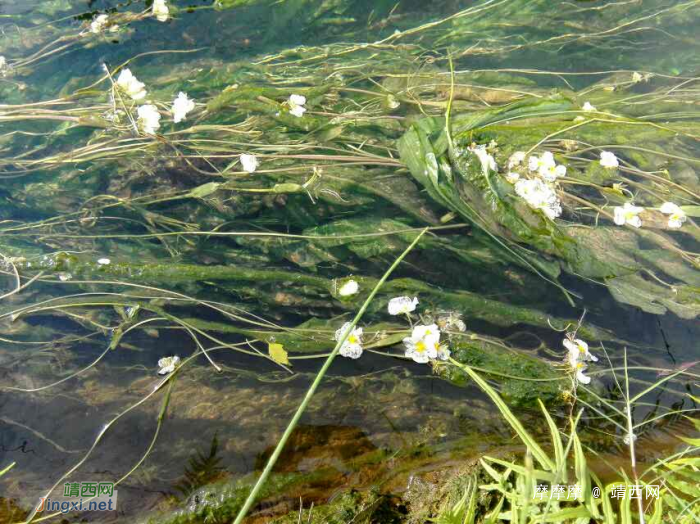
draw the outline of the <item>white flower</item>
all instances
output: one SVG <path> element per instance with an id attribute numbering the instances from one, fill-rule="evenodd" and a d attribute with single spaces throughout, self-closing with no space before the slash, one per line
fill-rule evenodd
<path id="1" fill-rule="evenodd" d="M 144 133 L 153 135 L 160 126 L 159 122 L 161 117 L 156 106 L 151 104 L 146 104 L 138 107 L 138 120 Z"/>
<path id="2" fill-rule="evenodd" d="M 418 363 L 427 363 L 429 360 L 437 358 L 439 345 L 440 333 L 437 325 L 433 324 L 429 325 L 418 325 L 413 328 L 411 336 L 404 338 L 403 342 L 406 347 L 405 356 L 412 359 Z"/>
<path id="3" fill-rule="evenodd" d="M 572 337 L 563 340 L 564 347 L 569 351 L 568 358 L 569 362 L 573 365 L 577 362 L 590 360 L 595 362 L 599 359 L 590 353 L 588 344 L 584 341 L 580 339 L 575 339 Z"/>
<path id="4" fill-rule="evenodd" d="M 100 265 L 109 265 L 111 262 L 112 261 L 108 258 L 101 258 L 97 260 L 97 264 Z"/>
<path id="5" fill-rule="evenodd" d="M 577 381 L 583 384 L 588 384 L 591 382 L 591 378 L 585 375 L 584 376 L 584 372 L 587 368 L 586 364 L 582 362 L 577 362 L 573 369 L 576 373 L 576 377 Z"/>
<path id="6" fill-rule="evenodd" d="M 528 205 L 534 209 L 542 211 L 548 218 L 553 219 L 561 215 L 562 211 L 561 204 L 554 190 L 548 185 L 540 179 L 523 179 L 517 181 L 515 185 L 515 192 L 526 201 Z"/>
<path id="7" fill-rule="evenodd" d="M 557 178 L 564 177 L 566 174 L 566 167 L 562 165 L 549 165 L 551 166 L 544 167 L 544 166 L 539 169 L 538 174 L 544 179 L 549 182 L 555 182 Z"/>
<path id="8" fill-rule="evenodd" d="M 635 206 L 629 203 L 625 203 L 624 206 L 620 207 L 619 206 L 614 208 L 614 224 L 621 225 L 629 224 L 637 228 L 641 227 L 642 223 L 638 213 L 644 212 L 644 208 Z"/>
<path id="9" fill-rule="evenodd" d="M 135 100 L 140 100 L 146 97 L 147 91 L 144 89 L 145 85 L 141 82 L 131 73 L 130 69 L 126 68 L 121 71 L 116 83 L 125 93 Z"/>
<path id="10" fill-rule="evenodd" d="M 101 32 L 106 28 L 109 18 L 107 14 L 101 14 L 94 18 L 90 25 L 90 32 L 97 34 Z"/>
<path id="11" fill-rule="evenodd" d="M 159 369 L 157 374 L 164 375 L 173 372 L 177 366 L 180 362 L 180 358 L 177 356 L 170 357 L 166 357 L 159 359 L 158 364 Z"/>
<path id="12" fill-rule="evenodd" d="M 419 302 L 417 297 L 411 298 L 407 296 L 403 296 L 397 297 L 391 299 L 388 304 L 388 310 L 389 314 L 394 315 L 407 314 L 415 310 L 417 305 Z"/>
<path id="13" fill-rule="evenodd" d="M 307 110 L 304 106 L 306 103 L 306 97 L 302 95 L 292 94 L 288 100 L 288 104 L 290 109 L 289 113 L 297 117 L 302 117 Z"/>
<path id="14" fill-rule="evenodd" d="M 354 280 L 349 280 L 342 285 L 338 291 L 339 296 L 350 296 L 358 293 L 359 289 L 359 284 Z"/>
<path id="15" fill-rule="evenodd" d="M 348 335 L 345 341 L 340 348 L 339 352 L 342 356 L 354 359 L 359 358 L 362 354 L 363 350 L 362 345 L 362 340 L 363 328 L 354 328 Z M 349 321 L 336 331 L 335 336 L 336 341 L 340 340 L 346 330 L 352 325 Z"/>
<path id="16" fill-rule="evenodd" d="M 508 169 L 511 169 L 522 164 L 526 156 L 526 153 L 522 151 L 517 151 L 512 154 L 509 158 L 508 163 Z"/>
<path id="17" fill-rule="evenodd" d="M 611 169 L 619 167 L 619 162 L 615 154 L 611 152 L 605 151 L 601 151 L 600 156 L 600 165 L 605 168 Z"/>
<path id="18" fill-rule="evenodd" d="M 528 162 L 528 166 L 530 171 L 539 171 L 544 168 L 546 169 L 556 165 L 552 152 L 546 151 L 539 157 L 533 155 L 529 157 Z"/>
<path id="19" fill-rule="evenodd" d="M 169 8 L 167 5 L 165 0 L 154 0 L 152 7 L 152 14 L 156 17 L 158 21 L 162 22 L 166 22 L 169 18 Z"/>
<path id="20" fill-rule="evenodd" d="M 2 72 L 7 66 L 7 61 L 5 57 L 1 55 L 0 56 L 0 72 Z"/>
<path id="21" fill-rule="evenodd" d="M 506 181 L 512 184 L 514 184 L 520 179 L 520 175 L 518 173 L 514 172 L 508 172 L 505 176 Z"/>
<path id="22" fill-rule="evenodd" d="M 486 177 L 490 171 L 498 172 L 498 168 L 496 163 L 494 157 L 488 153 L 484 145 L 480 145 L 468 149 L 471 151 L 477 156 L 480 161 L 483 173 Z"/>
<path id="23" fill-rule="evenodd" d="M 175 123 L 179 123 L 181 121 L 185 119 L 186 114 L 194 109 L 195 105 L 194 101 L 188 98 L 187 94 L 183 92 L 179 92 L 178 96 L 175 99 L 172 106 L 173 119 Z"/>
<path id="24" fill-rule="evenodd" d="M 251 154 L 240 154 L 240 160 L 242 167 L 245 172 L 251 173 L 255 172 L 259 165 L 259 162 L 256 156 Z"/>
<path id="25" fill-rule="evenodd" d="M 680 207 L 675 204 L 671 202 L 665 202 L 659 209 L 661 213 L 669 215 L 668 222 L 668 227 L 674 229 L 680 228 L 686 220 L 686 214 Z"/>
<path id="26" fill-rule="evenodd" d="M 583 111 L 588 112 L 593 112 L 598 110 L 589 102 L 587 101 L 583 104 L 582 109 Z"/>
<path id="27" fill-rule="evenodd" d="M 305 105 L 306 103 L 306 97 L 302 95 L 292 94 L 289 98 L 289 104 L 292 105 Z"/>
<path id="28" fill-rule="evenodd" d="M 632 82 L 635 83 L 641 82 L 643 78 L 641 74 L 637 72 L 634 72 L 632 75 Z"/>

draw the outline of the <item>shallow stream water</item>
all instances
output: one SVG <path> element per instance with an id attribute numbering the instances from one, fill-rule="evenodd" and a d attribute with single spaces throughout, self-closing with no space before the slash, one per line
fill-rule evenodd
<path id="1" fill-rule="evenodd" d="M 259 473 L 334 343 L 334 331 L 352 318 L 379 278 L 424 227 L 432 228 L 392 275 L 362 319 L 367 347 L 361 359 L 336 358 L 276 466 L 277 477 L 294 479 L 266 494 L 251 512 L 251 522 L 267 522 L 303 507 L 326 504 L 349 490 L 379 490 L 419 522 L 450 474 L 472 468 L 482 455 L 509 457 L 523 450 L 493 404 L 479 389 L 444 370 L 446 363 L 421 364 L 405 358 L 402 340 L 416 323 L 437 321 L 458 360 L 495 372 L 489 378 L 540 440 L 549 438 L 534 399 L 542 397 L 558 421 L 567 421 L 570 390 L 562 338 L 582 319 L 581 330 L 599 361 L 588 368 L 595 393 L 619 401 L 611 368 L 621 377 L 628 362 L 632 396 L 663 376 L 683 371 L 634 408 L 637 421 L 667 410 L 694 411 L 700 356 L 698 314 L 698 188 L 698 2 L 509 1 L 169 0 L 167 21 L 157 20 L 150 1 L 6 0 L 0 1 L 0 122 L 0 254 L 4 259 L 0 313 L 0 466 L 17 465 L 0 479 L 0 522 L 20 522 L 55 482 L 118 481 L 140 463 L 120 484 L 118 512 L 67 514 L 68 522 L 133 522 L 188 514 L 206 486 L 223 498 L 226 485 Z M 562 251 L 505 232 L 514 222 L 473 221 L 454 200 L 440 201 L 409 167 L 398 143 L 414 122 L 451 111 L 460 118 L 527 100 L 571 100 L 574 116 L 589 99 L 598 107 L 599 134 L 569 136 L 554 125 L 554 113 L 539 114 L 517 134 L 518 117 L 454 136 L 460 144 L 494 142 L 500 177 L 514 149 L 551 148 L 570 165 L 562 190 L 578 191 L 556 223 L 566 232 L 603 225 L 613 233 L 578 249 L 594 251 L 596 263 L 565 258 Z M 621 432 L 589 410 L 582 420 L 588 446 L 598 454 L 592 466 L 604 478 L 625 460 Z M 650 425 L 639 436 L 638 459 L 643 465 L 673 452 L 691 427 L 681 416 Z M 613 207 L 630 198 L 646 208 L 639 243 L 622 256 L 630 241 L 611 220 Z M 146 99 L 125 102 L 106 74 L 127 66 L 148 88 Z M 165 416 L 159 418 L 164 397 L 158 359 L 175 355 L 184 359 L 199 352 L 176 376 Z M 163 114 L 156 136 L 134 128 L 125 114 L 147 101 Z M 689 213 L 680 230 L 670 230 L 657 207 L 665 200 L 677 201 Z M 400 295 L 418 296 L 419 306 L 409 319 L 387 315 L 387 300 Z M 613 149 L 622 161 L 619 180 L 595 170 L 600 149 Z M 197 103 L 183 122 L 174 124 L 169 106 L 181 90 Z M 644 275 L 634 292 L 612 292 L 612 280 L 629 274 Z M 287 97 L 304 92 L 308 112 L 297 120 Z M 246 173 L 237 159 L 253 151 L 261 161 L 256 173 Z M 276 342 L 290 353 L 287 365 L 266 356 Z M 351 278 L 359 282 L 359 294 L 345 297 L 337 290 Z M 610 274 L 584 272 L 598 263 L 621 262 Z M 516 259 L 496 236 L 525 246 Z M 93 32 L 89 25 L 105 13 L 112 24 Z M 547 387 L 503 376 L 552 380 Z M 634 118 L 634 134 L 614 118 Z M 479 199 L 463 187 L 457 199 Z M 467 331 L 444 323 L 461 318 Z M 200 349 L 212 348 L 209 362 Z"/>

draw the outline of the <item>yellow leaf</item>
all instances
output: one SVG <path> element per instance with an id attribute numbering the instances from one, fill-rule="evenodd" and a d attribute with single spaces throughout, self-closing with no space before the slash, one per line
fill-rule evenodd
<path id="1" fill-rule="evenodd" d="M 288 359 L 288 353 L 284 348 L 282 344 L 274 343 L 268 343 L 268 349 L 269 355 L 276 363 L 287 365 L 291 365 Z"/>

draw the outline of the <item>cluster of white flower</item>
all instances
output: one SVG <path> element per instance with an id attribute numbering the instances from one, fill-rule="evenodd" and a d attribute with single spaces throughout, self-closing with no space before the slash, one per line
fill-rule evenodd
<path id="1" fill-rule="evenodd" d="M 551 183 L 555 182 L 559 178 L 566 176 L 566 166 L 559 164 L 557 164 L 552 153 L 547 151 L 540 156 L 530 156 L 528 160 L 528 167 L 531 172 L 535 172 L 544 180 Z"/>
<path id="2" fill-rule="evenodd" d="M 248 173 L 252 173 L 256 171 L 259 166 L 259 162 L 258 158 L 254 155 L 250 154 L 241 154 L 239 158 L 243 171 Z"/>
<path id="3" fill-rule="evenodd" d="M 668 216 L 668 227 L 672 229 L 676 229 L 681 227 L 686 220 L 686 213 L 677 205 L 671 202 L 665 202 L 659 209 L 660 212 Z"/>
<path id="4" fill-rule="evenodd" d="M 555 187 L 557 180 L 566 175 L 566 167 L 556 162 L 552 153 L 547 151 L 538 156 L 532 155 L 528 158 L 527 171 L 537 178 L 524 178 L 516 171 L 524 162 L 527 154 L 519 150 L 511 155 L 508 162 L 508 171 L 505 176 L 506 180 L 514 186 L 516 194 L 520 197 L 532 208 L 539 211 L 552 220 L 561 215 L 562 211 L 561 203 L 556 193 Z"/>
<path id="5" fill-rule="evenodd" d="M 440 345 L 440 330 L 436 324 L 418 325 L 414 327 L 410 336 L 403 339 L 405 347 L 405 356 L 412 359 L 418 363 L 426 363 L 432 360 L 447 360 L 450 356 L 450 352 L 448 348 Z"/>
<path id="6" fill-rule="evenodd" d="M 419 363 L 426 363 L 436 360 L 448 360 L 451 354 L 446 345 L 440 345 L 441 331 L 437 324 L 421 325 L 413 326 L 410 336 L 404 338 L 403 343 L 405 347 L 405 356 Z M 362 355 L 363 351 L 362 341 L 363 329 L 359 328 L 350 329 L 351 323 L 347 322 L 335 332 L 334 340 L 339 341 L 346 331 L 350 330 L 339 350 L 340 355 L 348 358 L 357 359 Z M 408 315 L 415 310 L 418 303 L 417 297 L 400 296 L 391 299 L 388 304 L 388 312 L 392 315 Z M 463 331 L 466 327 L 457 314 L 450 314 L 449 319 L 453 328 Z M 340 294 L 347 285 L 354 295 L 360 288 L 354 280 L 350 280 L 341 287 Z M 445 319 L 440 319 L 444 323 Z"/>
<path id="7" fill-rule="evenodd" d="M 440 330 L 436 324 L 428 325 L 417 325 L 412 328 L 411 335 L 403 339 L 405 350 L 405 356 L 413 360 L 418 363 L 426 363 L 432 360 L 447 360 L 450 355 L 449 349 L 444 345 L 440 345 L 440 338 L 441 334 Z M 400 296 L 391 299 L 388 304 L 388 312 L 392 315 L 408 315 L 415 310 L 419 302 L 417 297 Z"/>
<path id="8" fill-rule="evenodd" d="M 642 226 L 642 222 L 639 214 L 645 211 L 645 208 L 634 205 L 630 203 L 626 203 L 622 206 L 618 206 L 614 208 L 614 222 L 618 225 L 623 225 L 628 224 L 634 227 L 638 228 Z M 685 211 L 675 203 L 669 202 L 665 202 L 659 207 L 658 211 L 668 216 L 668 220 L 667 224 L 670 229 L 676 229 L 681 228 L 683 224 L 687 219 Z"/>
<path id="9" fill-rule="evenodd" d="M 540 179 L 520 179 L 515 182 L 515 191 L 531 208 L 542 211 L 546 216 L 552 220 L 561 215 L 562 211 L 561 204 L 554 189 L 551 185 Z"/>
<path id="10" fill-rule="evenodd" d="M 116 81 L 116 86 L 125 94 L 135 101 L 139 101 L 145 99 L 148 93 L 143 82 L 139 81 L 128 68 L 124 68 L 120 73 Z M 146 134 L 154 135 L 160 127 L 160 123 L 161 115 L 157 106 L 151 103 L 147 103 L 137 107 L 138 125 L 142 132 Z M 172 104 L 171 111 L 174 123 L 178 123 L 185 119 L 187 114 L 195 108 L 195 103 L 183 92 L 179 92 Z"/>
<path id="11" fill-rule="evenodd" d="M 591 378 L 585 375 L 584 372 L 587 368 L 587 361 L 597 362 L 598 358 L 591 354 L 587 343 L 580 339 L 576 339 L 574 334 L 567 334 L 567 338 L 563 340 L 563 344 L 568 351 L 567 362 L 571 368 L 575 373 L 576 380 L 581 383 L 586 384 L 590 384 Z"/>

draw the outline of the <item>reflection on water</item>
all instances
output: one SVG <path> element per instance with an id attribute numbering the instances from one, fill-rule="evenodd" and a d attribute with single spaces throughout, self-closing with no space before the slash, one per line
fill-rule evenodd
<path id="1" fill-rule="evenodd" d="M 454 358 L 484 373 L 536 436 L 546 441 L 549 429 L 535 408 L 540 397 L 564 426 L 574 396 L 561 342 L 568 330 L 587 340 L 600 361 L 587 364 L 593 392 L 579 392 L 582 401 L 599 406 L 624 401 L 609 369 L 630 364 L 632 395 L 665 376 L 673 376 L 635 408 L 635 419 L 651 421 L 638 430 L 638 462 L 645 465 L 677 449 L 679 436 L 694 431 L 682 413 L 692 408 L 698 351 L 697 207 L 698 203 L 695 27 L 699 8 L 692 3 L 488 2 L 346 2 L 227 0 L 169 1 L 166 22 L 152 15 L 153 2 L 53 1 L 0 4 L 0 163 L 0 251 L 6 294 L 0 305 L 0 467 L 17 462 L 1 483 L 0 523 L 19 521 L 53 483 L 120 479 L 118 520 L 131 521 L 150 513 L 189 518 L 207 505 L 238 508 L 252 473 L 262 469 L 334 342 L 333 335 L 357 311 L 382 274 L 424 226 L 432 228 L 386 283 L 362 319 L 364 355 L 356 361 L 338 356 L 273 470 L 273 480 L 250 520 L 262 522 L 330 501 L 367 506 L 401 521 L 409 511 L 428 519 L 453 477 L 474 472 L 481 455 L 508 457 L 523 450 L 489 399 L 447 363 L 420 364 L 405 360 L 402 340 L 415 324 L 437 322 Z M 540 154 L 542 148 L 555 151 L 568 174 L 555 184 L 565 210 L 555 223 L 519 200 L 505 172 L 527 180 L 537 170 L 508 163 L 517 150 Z M 598 412 L 586 412 L 580 426 L 587 447 L 600 453 L 594 467 L 607 480 L 606 464 L 625 465 L 622 429 Z M 198 354 L 176 376 L 166 412 L 158 359 Z M 645 207 L 640 231 L 614 226 L 613 208 L 631 200 Z M 421 298 L 410 319 L 386 314 L 388 299 L 402 294 Z M 672 230 L 658 206 L 672 199 L 688 214 L 680 230 Z M 173 122 L 172 100 L 182 91 L 197 102 L 182 122 Z M 148 93 L 114 87 L 125 62 Z M 154 135 L 138 119 L 145 104 L 161 114 Z M 616 151 L 622 166 L 614 172 L 598 164 L 602 148 Z M 453 113 L 454 136 L 444 135 L 446 110 Z M 486 153 L 499 162 L 499 172 L 481 166 Z M 239 155 L 255 154 L 259 163 L 248 169 Z M 289 101 L 303 92 L 303 111 Z M 116 518 L 89 514 L 87 522 Z M 110 21 L 94 30 L 101 13 Z M 656 420 L 664 409 L 679 413 Z"/>

